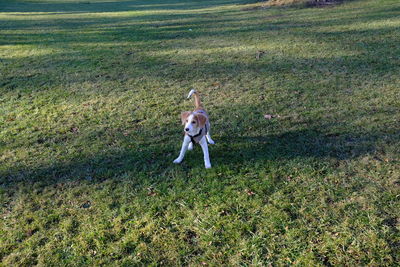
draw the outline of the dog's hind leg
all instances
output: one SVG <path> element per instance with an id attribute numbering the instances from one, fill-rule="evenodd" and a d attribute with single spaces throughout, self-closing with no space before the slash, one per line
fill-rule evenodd
<path id="1" fill-rule="evenodd" d="M 210 134 L 209 130 L 206 135 L 207 140 L 209 144 L 215 144 L 215 143 L 212 139 L 210 135 Z"/>
<path id="2" fill-rule="evenodd" d="M 203 137 L 200 141 L 199 143 L 202 148 L 204 156 L 204 160 L 205 168 L 211 168 L 211 165 L 209 157 L 208 145 L 205 137 Z"/>
<path id="3" fill-rule="evenodd" d="M 183 159 L 188 148 L 189 144 L 191 141 L 190 137 L 186 135 L 185 135 L 182 145 L 179 157 L 172 162 L 178 164 L 182 162 Z"/>

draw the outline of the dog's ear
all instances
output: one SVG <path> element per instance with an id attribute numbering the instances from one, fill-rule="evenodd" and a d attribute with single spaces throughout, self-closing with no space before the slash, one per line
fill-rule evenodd
<path id="1" fill-rule="evenodd" d="M 190 111 L 184 111 L 186 112 L 182 112 L 181 115 L 181 120 L 183 125 L 185 124 L 186 120 L 191 113 Z"/>
<path id="2" fill-rule="evenodd" d="M 207 120 L 206 116 L 199 114 L 197 115 L 196 116 L 196 117 L 198 121 L 199 127 L 201 128 L 205 126 Z"/>

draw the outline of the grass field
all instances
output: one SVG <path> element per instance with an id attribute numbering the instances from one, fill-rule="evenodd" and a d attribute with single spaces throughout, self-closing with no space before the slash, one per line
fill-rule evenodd
<path id="1" fill-rule="evenodd" d="M 245 0 L 132 0 L 125 1 L 27 0 L 0 2 L 0 254 L 2 266 L 62 265 L 77 266 L 187 265 L 197 266 L 396 266 L 400 261 L 400 2 L 396 0 L 358 0 L 327 8 L 276 7 L 259 9 L 260 4 Z M 171 164 L 179 153 L 182 137 L 179 113 L 193 108 L 193 101 L 184 99 L 191 88 L 199 90 L 211 118 L 214 145 L 209 147 L 213 169 L 205 170 L 200 147 L 189 152 L 181 165 Z M 265 114 L 275 115 L 272 119 L 264 119 Z"/>

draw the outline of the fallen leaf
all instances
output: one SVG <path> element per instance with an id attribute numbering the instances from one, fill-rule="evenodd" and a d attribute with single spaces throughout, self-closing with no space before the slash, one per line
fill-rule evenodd
<path id="1" fill-rule="evenodd" d="M 266 114 L 265 113 L 264 118 L 269 120 L 273 118 L 277 118 L 281 117 L 278 115 Z"/>
<path id="2" fill-rule="evenodd" d="M 153 192 L 148 192 L 147 195 L 150 196 L 156 196 L 157 194 L 158 193 L 151 191 Z"/>
<path id="3" fill-rule="evenodd" d="M 29 238 L 31 236 L 38 231 L 38 229 L 29 229 L 26 234 Z"/>
<path id="4" fill-rule="evenodd" d="M 246 195 L 252 196 L 256 194 L 252 191 L 248 189 L 245 189 L 245 192 L 248 194 Z"/>
<path id="5" fill-rule="evenodd" d="M 271 119 L 274 117 L 272 116 L 273 115 L 268 114 L 264 115 L 264 118 L 267 119 Z"/>
<path id="6" fill-rule="evenodd" d="M 150 196 L 156 196 L 157 194 L 158 193 L 154 191 L 154 188 L 150 187 L 148 187 L 147 190 L 148 190 L 147 195 Z"/>
<path id="7" fill-rule="evenodd" d="M 212 86 L 218 88 L 220 88 L 221 87 L 221 83 L 217 82 L 212 83 Z"/>
<path id="8" fill-rule="evenodd" d="M 79 131 L 80 130 L 76 127 L 73 127 L 69 130 L 73 133 L 78 133 Z"/>
<path id="9" fill-rule="evenodd" d="M 267 52 L 263 51 L 259 50 L 261 51 L 257 51 L 256 55 L 256 59 L 260 59 L 261 56 Z"/>

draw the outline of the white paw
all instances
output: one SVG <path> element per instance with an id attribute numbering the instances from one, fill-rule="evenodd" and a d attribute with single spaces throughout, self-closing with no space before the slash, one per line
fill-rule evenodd
<path id="1" fill-rule="evenodd" d="M 205 164 L 205 168 L 207 169 L 211 168 L 211 164 Z"/>
<path id="2" fill-rule="evenodd" d="M 215 143 L 212 139 L 208 139 L 208 143 L 211 144 L 215 144 Z"/>
<path id="3" fill-rule="evenodd" d="M 174 160 L 173 163 L 178 164 L 180 164 L 182 161 L 182 159 L 178 158 Z"/>
<path id="4" fill-rule="evenodd" d="M 193 143 L 191 143 L 193 142 L 189 143 L 188 148 L 188 150 L 193 150 Z"/>

